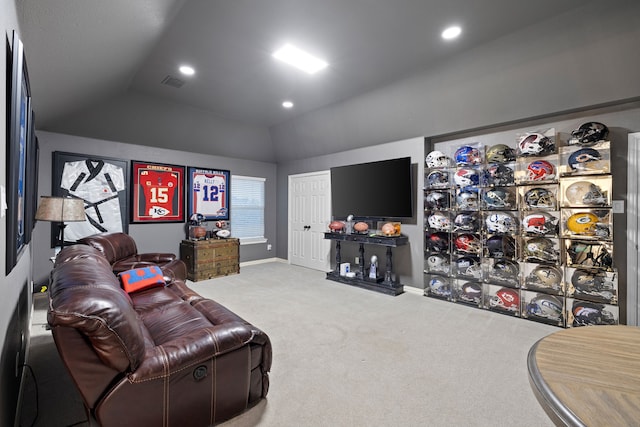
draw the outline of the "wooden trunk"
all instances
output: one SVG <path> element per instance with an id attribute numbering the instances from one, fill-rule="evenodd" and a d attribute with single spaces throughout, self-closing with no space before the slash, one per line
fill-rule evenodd
<path id="1" fill-rule="evenodd" d="M 198 241 L 182 240 L 180 247 L 180 254 L 181 260 L 187 265 L 187 278 L 192 281 L 197 281 L 204 280 L 226 275 L 239 273 L 239 239 L 211 239 Z"/>

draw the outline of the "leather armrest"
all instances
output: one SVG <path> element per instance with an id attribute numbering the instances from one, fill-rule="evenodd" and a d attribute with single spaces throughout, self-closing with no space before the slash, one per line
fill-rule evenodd
<path id="1" fill-rule="evenodd" d="M 161 264 L 170 262 L 176 259 L 176 255 L 171 253 L 146 253 L 142 254 L 138 254 L 137 256 L 140 261 L 145 262 L 152 262 L 157 264 Z"/>
<path id="2" fill-rule="evenodd" d="M 176 339 L 155 347 L 148 349 L 143 360 L 137 369 L 128 376 L 132 382 L 141 382 L 157 378 L 165 377 L 184 369 L 195 366 L 206 360 L 232 351 L 242 347 L 252 341 L 254 333 L 249 326 L 239 322 L 233 322 L 201 329 L 194 330 Z"/>

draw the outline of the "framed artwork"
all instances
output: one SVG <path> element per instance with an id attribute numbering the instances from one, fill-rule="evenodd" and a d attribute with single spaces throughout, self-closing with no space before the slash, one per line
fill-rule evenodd
<path id="1" fill-rule="evenodd" d="M 184 210 L 184 182 L 185 166 L 180 166 L 136 161 L 132 161 L 132 223 L 185 222 Z"/>
<path id="2" fill-rule="evenodd" d="M 7 109 L 9 138 L 7 142 L 7 204 L 6 275 L 10 272 L 16 264 L 22 253 L 30 235 L 27 231 L 33 225 L 28 223 L 26 205 L 31 194 L 27 194 L 29 181 L 34 178 L 27 175 L 30 117 L 31 119 L 30 88 L 23 44 L 14 30 L 12 40 L 12 47 L 6 50 L 12 54 L 6 56 L 10 62 L 7 66 L 7 70 L 11 70 L 11 74 L 7 79 L 9 84 L 7 100 L 9 104 Z"/>
<path id="3" fill-rule="evenodd" d="M 35 225 L 35 214 L 37 209 L 38 197 L 38 179 L 39 157 L 39 144 L 37 136 L 35 134 L 35 115 L 32 109 L 29 121 L 29 127 L 27 137 L 26 175 L 27 177 L 25 208 L 25 222 L 27 225 L 25 229 L 25 240 L 28 244 L 31 240 L 32 232 Z"/>
<path id="4" fill-rule="evenodd" d="M 188 197 L 188 210 L 187 215 L 189 219 L 195 213 L 201 213 L 207 221 L 212 220 L 228 220 L 230 213 L 229 207 L 230 183 L 230 171 L 218 169 L 207 169 L 192 167 L 188 167 L 188 185 L 187 189 Z"/>
<path id="5" fill-rule="evenodd" d="M 53 163 L 52 196 L 68 196 L 83 199 L 85 206 L 86 222 L 67 222 L 64 234 L 65 244 L 74 242 L 84 237 L 103 232 L 128 232 L 128 202 L 129 198 L 128 171 L 129 161 L 121 159 L 62 152 L 54 152 L 52 158 Z M 61 246 L 59 230 L 56 224 L 52 224 L 51 233 L 51 247 Z"/>

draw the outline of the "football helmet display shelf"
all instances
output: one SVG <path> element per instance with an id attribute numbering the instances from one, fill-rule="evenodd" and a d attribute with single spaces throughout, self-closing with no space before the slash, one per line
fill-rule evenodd
<path id="1" fill-rule="evenodd" d="M 450 143 L 451 157 L 439 150 L 430 151 L 425 160 L 424 191 L 424 250 L 425 296 L 436 298 L 562 327 L 618 323 L 617 273 L 613 265 L 613 249 L 612 180 L 610 168 L 610 152 L 606 126 L 599 123 L 586 123 L 571 133 L 571 138 L 561 147 L 554 128 L 515 135 L 516 148 L 501 143 L 486 147 L 479 143 Z"/>

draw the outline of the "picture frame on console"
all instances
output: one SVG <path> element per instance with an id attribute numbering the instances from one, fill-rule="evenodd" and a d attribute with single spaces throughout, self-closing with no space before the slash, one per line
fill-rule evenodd
<path id="1" fill-rule="evenodd" d="M 132 202 L 131 223 L 173 223 L 185 221 L 184 202 L 184 188 L 185 166 L 136 161 L 132 161 L 131 173 L 132 189 Z"/>
<path id="2" fill-rule="evenodd" d="M 6 271 L 7 275 L 14 268 L 30 239 L 33 217 L 27 210 L 31 194 L 27 192 L 33 188 L 30 182 L 33 178 L 27 174 L 30 149 L 29 145 L 32 113 L 31 109 L 29 80 L 23 44 L 14 30 L 12 38 L 12 45 L 7 47 L 7 52 L 12 52 L 7 57 L 8 61 L 7 70 L 11 70 L 8 79 L 8 123 L 7 160 L 6 169 L 7 190 Z"/>
<path id="3" fill-rule="evenodd" d="M 120 232 L 128 233 L 129 205 L 129 183 L 128 178 L 129 160 L 93 155 L 55 151 L 52 155 L 52 196 L 82 198 L 85 202 L 85 211 L 87 215 L 87 221 L 69 223 L 65 228 L 64 238 L 66 243 L 72 243 L 83 237 L 103 232 Z M 51 247 L 63 246 L 60 240 L 60 230 L 56 224 L 51 224 Z"/>

